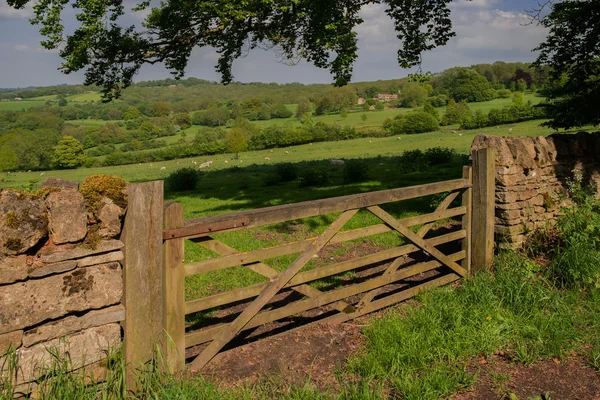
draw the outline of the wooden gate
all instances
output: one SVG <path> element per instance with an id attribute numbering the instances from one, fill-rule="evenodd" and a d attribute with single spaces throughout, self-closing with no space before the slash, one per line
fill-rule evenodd
<path id="1" fill-rule="evenodd" d="M 183 208 L 179 203 L 167 203 L 164 207 L 162 237 L 163 280 L 160 292 L 163 320 L 162 329 L 167 339 L 163 341 L 162 348 L 171 373 L 184 370 L 186 349 L 201 345 L 205 346 L 189 365 L 190 370 L 198 371 L 241 332 L 317 308 L 326 306 L 334 313 L 317 322 L 343 322 L 405 300 L 423 290 L 450 283 L 468 275 L 472 266 L 471 256 L 476 257 L 475 264 L 481 267 L 490 261 L 490 220 L 493 228 L 493 159 L 487 152 L 482 152 L 474 158 L 475 172 L 465 166 L 462 179 L 285 205 L 185 220 Z M 243 253 L 217 239 L 216 234 L 334 213 L 340 213 L 323 233 L 316 237 Z M 397 232 L 410 243 L 339 262 L 302 271 L 312 257 L 329 244 L 341 243 L 387 232 Z M 186 277 L 241 266 L 269 279 L 263 282 L 188 301 L 184 295 Z M 379 206 L 389 203 L 447 193 L 434 212 L 398 220 Z M 202 329 L 186 332 L 185 317 L 189 314 L 233 305 L 244 305 L 232 321 Z M 389 261 L 380 273 L 363 281 L 323 291 L 308 283 Z M 220 256 L 198 262 L 184 263 L 184 240 L 189 240 Z M 342 229 L 361 208 L 379 218 L 380 223 L 352 230 Z M 399 291 L 385 292 L 388 285 L 434 270 L 436 274 L 432 278 Z M 458 219 L 460 226 L 449 233 L 427 237 L 435 222 L 449 218 Z M 299 298 L 276 307 L 269 304 L 280 291 L 293 291 L 300 294 Z M 299 254 L 282 273 L 274 268 L 267 261 L 276 257 Z M 126 329 L 125 346 L 126 350 L 143 340 L 144 333 L 130 332 L 129 344 Z M 417 252 L 425 256 L 423 261 L 405 265 L 403 256 Z M 451 252 L 443 253 L 440 247 L 452 242 L 460 244 Z M 472 241 L 484 250 L 471 252 Z M 128 294 L 126 282 L 125 302 L 136 293 Z M 145 357 L 134 353 L 130 359 Z M 126 249 L 126 269 L 129 262 Z M 472 191 L 474 178 L 476 194 Z M 155 325 L 149 331 L 157 332 Z"/>

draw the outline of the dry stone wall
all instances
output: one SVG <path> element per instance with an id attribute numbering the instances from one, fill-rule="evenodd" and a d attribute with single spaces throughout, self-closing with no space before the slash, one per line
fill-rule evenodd
<path id="1" fill-rule="evenodd" d="M 504 137 L 488 135 L 479 135 L 474 138 L 471 151 L 489 147 L 496 149 L 495 194 L 495 232 L 497 245 L 502 248 L 517 248 L 523 245 L 529 235 L 535 230 L 555 223 L 561 208 L 570 205 L 568 194 L 569 184 L 577 175 L 581 177 L 583 186 L 591 186 L 596 193 L 600 193 L 600 133 L 580 133 L 576 134 L 554 134 L 547 137 Z"/>
<path id="2" fill-rule="evenodd" d="M 49 348 L 70 359 L 73 369 L 94 367 L 96 377 L 103 374 L 99 369 L 111 347 L 119 347 L 121 339 L 121 328 L 119 322 L 125 318 L 125 310 L 121 303 L 123 288 L 122 266 L 120 262 L 123 258 L 123 243 L 119 240 L 125 208 L 123 204 L 117 205 L 110 198 L 102 197 L 99 203 L 90 208 L 76 183 L 58 179 L 47 179 L 37 196 L 10 190 L 0 190 L 0 358 L 0 373 L 25 393 L 32 386 L 31 382 L 40 377 L 53 361 Z M 18 368 L 14 370 L 8 361 L 7 353 L 16 354 Z"/>

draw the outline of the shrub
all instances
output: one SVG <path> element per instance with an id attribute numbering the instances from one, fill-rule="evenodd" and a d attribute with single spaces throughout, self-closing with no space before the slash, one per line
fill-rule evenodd
<path id="1" fill-rule="evenodd" d="M 321 186 L 325 185 L 329 182 L 329 178 L 327 173 L 325 170 L 317 168 L 310 168 L 302 170 L 300 174 L 300 187 L 310 187 Z"/>
<path id="2" fill-rule="evenodd" d="M 400 156 L 398 160 L 399 168 L 400 172 L 414 172 L 423 170 L 429 166 L 428 160 L 422 151 L 418 149 L 414 150 L 404 151 Z"/>
<path id="3" fill-rule="evenodd" d="M 360 159 L 354 160 L 349 160 L 345 162 L 344 167 L 343 174 L 344 182 L 348 183 L 352 183 L 361 182 L 367 180 L 369 173 L 369 165 L 364 160 Z"/>
<path id="4" fill-rule="evenodd" d="M 117 206 L 124 208 L 126 205 L 126 181 L 119 177 L 108 175 L 97 174 L 86 177 L 82 183 L 79 190 L 84 197 L 86 205 L 94 212 L 96 211 L 103 197 L 106 197 L 112 200 Z"/>
<path id="5" fill-rule="evenodd" d="M 276 165 L 276 174 L 280 182 L 288 182 L 292 181 L 296 179 L 298 175 L 297 168 L 294 164 L 290 163 L 282 163 Z"/>
<path id="6" fill-rule="evenodd" d="M 393 121 L 384 121 L 384 128 L 388 130 L 392 134 L 412 134 L 436 131 L 440 128 L 437 119 L 432 115 L 423 111 L 414 111 L 409 113 L 397 115 Z"/>
<path id="7" fill-rule="evenodd" d="M 195 190 L 198 186 L 199 181 L 200 177 L 200 172 L 192 167 L 185 167 L 177 170 L 173 172 L 165 179 L 165 183 L 168 188 L 173 191 L 182 191 Z"/>
<path id="8" fill-rule="evenodd" d="M 424 157 L 426 158 L 430 165 L 437 165 L 451 162 L 455 158 L 456 154 L 455 150 L 449 148 L 435 147 L 427 149 L 424 153 Z"/>

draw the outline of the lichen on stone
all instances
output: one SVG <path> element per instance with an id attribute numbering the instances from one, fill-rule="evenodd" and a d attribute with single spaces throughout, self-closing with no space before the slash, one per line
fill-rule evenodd
<path id="1" fill-rule="evenodd" d="M 110 199 L 117 205 L 123 209 L 126 205 L 126 195 L 125 191 L 126 185 L 126 181 L 119 177 L 115 176 L 98 174 L 86 177 L 81 185 L 79 190 L 84 196 L 86 206 L 94 213 L 96 213 L 100 207 L 102 198 L 105 197 Z"/>

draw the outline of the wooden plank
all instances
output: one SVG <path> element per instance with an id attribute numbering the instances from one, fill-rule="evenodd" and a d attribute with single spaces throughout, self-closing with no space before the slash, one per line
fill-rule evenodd
<path id="1" fill-rule="evenodd" d="M 185 270 L 186 276 L 190 276 L 198 274 L 252 263 L 271 258 L 297 253 L 307 248 L 316 238 L 311 238 L 301 241 L 288 243 L 283 245 L 247 252 L 242 252 L 208 260 L 185 264 Z M 463 206 L 447 210 L 441 210 L 428 214 L 407 218 L 400 221 L 406 226 L 411 226 L 423 224 L 430 222 L 462 215 L 467 211 Z M 386 224 L 381 224 L 358 230 L 340 232 L 332 239 L 331 243 L 336 243 L 368 236 L 379 233 L 388 232 L 392 230 L 390 227 L 382 228 Z M 200 245 L 206 247 L 210 241 L 207 241 L 203 239 L 198 241 Z M 428 229 L 433 225 L 428 225 Z"/>
<path id="2" fill-rule="evenodd" d="M 327 244 L 336 233 L 357 213 L 358 209 L 343 212 L 298 258 L 297 258 L 287 270 L 280 274 L 278 278 L 273 282 L 229 325 L 222 330 L 218 338 L 214 339 L 207 347 L 190 365 L 191 371 L 197 371 L 204 367 L 226 344 L 246 326 L 249 321 L 279 292 L 318 251 Z"/>
<path id="3" fill-rule="evenodd" d="M 273 310 L 263 312 L 253 317 L 243 329 L 244 330 L 251 329 L 267 323 L 275 321 L 308 310 L 319 307 L 344 298 L 348 297 L 416 275 L 437 268 L 442 265 L 437 261 L 424 262 L 406 268 L 393 274 L 382 276 L 357 284 L 330 291 L 317 298 L 301 300 Z M 206 329 L 189 333 L 186 336 L 186 347 L 194 346 L 211 340 L 219 335 L 225 324 Z M 462 251 L 449 256 L 454 260 L 459 260 L 465 255 Z M 342 313 L 337 315 L 356 315 L 358 308 L 355 312 L 346 314 Z"/>
<path id="4" fill-rule="evenodd" d="M 237 250 L 217 240 L 213 240 L 202 243 L 204 247 L 221 255 L 226 254 L 235 254 L 239 252 Z M 279 272 L 268 265 L 263 263 L 249 264 L 248 268 L 259 274 L 272 280 L 277 279 L 280 274 Z M 299 285 L 292 288 L 295 291 L 301 294 L 311 297 L 315 297 L 321 294 L 321 291 L 307 285 Z M 353 312 L 355 308 L 344 302 L 339 302 L 332 305 L 332 307 L 342 312 Z"/>
<path id="5" fill-rule="evenodd" d="M 216 223 L 211 225 L 205 225 L 201 227 L 195 226 L 196 225 L 186 227 L 184 226 L 166 230 L 163 235 L 163 239 L 166 240 L 173 239 L 181 237 L 196 236 L 208 234 L 212 234 L 216 232 L 239 229 L 247 226 L 249 222 L 249 218 L 246 217 L 242 217 L 237 219 L 224 221 L 220 223 Z"/>
<path id="6" fill-rule="evenodd" d="M 472 152 L 473 164 L 472 221 L 472 234 L 471 239 L 472 253 L 471 264 L 472 272 L 489 268 L 493 264 L 494 241 L 495 174 L 495 150 L 491 148 L 485 148 Z"/>
<path id="7" fill-rule="evenodd" d="M 378 206 L 374 206 L 366 208 L 371 212 L 403 235 L 417 246 L 428 252 L 432 256 L 445 265 L 449 267 L 462 276 L 466 276 L 466 270 L 456 263 L 454 262 L 441 252 L 432 246 L 393 217 Z"/>
<path id="8" fill-rule="evenodd" d="M 466 256 L 461 263 L 462 267 L 466 269 L 468 275 L 470 275 L 471 269 L 471 229 L 472 223 L 471 219 L 472 205 L 472 188 L 464 190 L 462 197 L 462 205 L 466 208 L 467 212 L 463 215 L 462 222 L 462 228 L 468 232 L 462 242 L 462 249 L 466 252 Z M 463 169 L 463 178 L 472 183 L 472 168 L 466 165 Z"/>
<path id="9" fill-rule="evenodd" d="M 163 243 L 164 251 L 163 288 L 164 312 L 163 328 L 166 335 L 163 351 L 167 368 L 171 374 L 185 370 L 185 278 L 183 266 L 184 252 L 184 239 L 174 239 Z M 185 221 L 183 208 L 180 203 L 170 202 L 164 205 L 164 228 L 169 229 L 184 226 Z"/>
<path id="10" fill-rule="evenodd" d="M 470 184 L 463 179 L 452 180 L 408 187 L 336 197 L 332 198 L 243 211 L 186 220 L 186 228 L 172 229 L 164 233 L 166 237 L 171 238 L 208 235 L 218 232 L 224 232 L 241 228 L 234 228 L 216 229 L 234 221 L 240 221 L 248 218 L 248 224 L 243 227 L 253 227 L 326 214 L 352 209 L 364 208 L 369 206 L 410 199 L 467 188 Z"/>
<path id="11" fill-rule="evenodd" d="M 452 202 L 456 199 L 460 192 L 453 192 L 448 195 L 440 204 L 437 208 L 435 212 L 441 213 L 448 209 Z M 421 227 L 417 233 L 421 237 L 425 237 L 429 230 L 433 228 L 434 224 L 433 223 L 434 219 L 431 223 L 427 223 Z M 461 210 L 466 212 L 466 209 Z M 454 216 L 461 215 L 458 214 Z M 411 225 L 406 225 L 409 226 Z"/>
<path id="12" fill-rule="evenodd" d="M 431 289 L 451 283 L 461 279 L 462 276 L 452 273 L 443 276 L 394 294 L 382 298 L 371 302 L 367 304 L 362 308 L 358 308 L 354 313 L 348 314 L 337 314 L 327 318 L 322 321 L 328 323 L 341 323 L 381 309 L 403 301 L 414 296 L 423 291 Z"/>
<path id="13" fill-rule="evenodd" d="M 410 244 L 399 247 L 364 256 L 354 259 L 326 266 L 303 272 L 295 276 L 285 287 L 290 287 L 309 282 L 352 270 L 372 264 L 384 261 L 420 250 L 417 246 Z M 257 296 L 270 283 L 262 283 L 225 292 L 186 302 L 186 314 L 192 313 L 236 302 Z M 462 239 L 466 235 L 466 231 L 462 230 L 428 239 L 429 243 L 434 246 Z"/>
<path id="14" fill-rule="evenodd" d="M 124 243 L 123 277 L 124 281 L 123 303 L 126 310 L 126 318 L 122 323 L 124 334 L 123 351 L 126 365 L 128 366 L 126 378 L 128 389 L 135 390 L 137 369 L 152 358 L 155 347 L 163 339 L 162 324 L 164 312 L 162 297 L 162 268 L 163 192 L 163 181 L 127 184 L 128 204 L 121 239 Z"/>
<path id="15" fill-rule="evenodd" d="M 437 213 L 441 213 L 448 209 L 448 208 L 454 200 L 458 196 L 459 192 L 455 192 L 448 195 L 438 206 L 435 211 Z M 359 301 L 358 306 L 363 307 L 368 303 L 370 303 L 375 297 L 381 293 L 381 289 L 377 289 L 368 293 Z M 390 266 L 384 272 L 384 274 L 390 274 L 395 272 L 401 267 L 402 263 L 402 258 L 399 258 L 393 261 Z M 433 227 L 433 223 L 428 224 L 420 228 L 417 234 L 420 238 L 424 238 L 432 227 Z M 463 211 L 467 210 L 465 207 Z"/>

